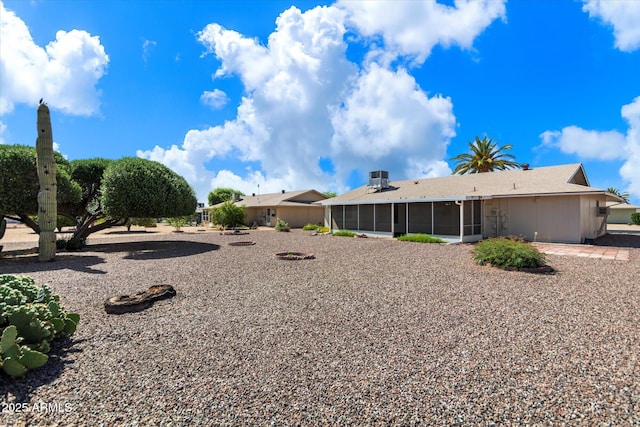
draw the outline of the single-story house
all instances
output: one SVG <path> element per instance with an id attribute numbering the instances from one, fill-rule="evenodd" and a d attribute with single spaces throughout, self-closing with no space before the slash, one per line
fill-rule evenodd
<path id="1" fill-rule="evenodd" d="M 293 227 L 302 227 L 309 223 L 322 225 L 324 216 L 324 208 L 318 202 L 328 197 L 315 190 L 311 190 L 289 191 L 284 191 L 277 193 L 262 194 L 236 197 L 235 204 L 246 208 L 245 224 L 250 225 L 275 226 L 277 219 L 281 219 Z M 210 225 L 210 213 L 217 205 L 203 208 L 203 224 Z"/>
<path id="2" fill-rule="evenodd" d="M 634 213 L 640 213 L 640 206 L 630 204 L 622 203 L 610 205 L 610 214 L 607 219 L 607 224 L 632 224 L 631 215 Z"/>
<path id="3" fill-rule="evenodd" d="M 447 241 L 470 242 L 490 237 L 515 235 L 530 241 L 577 243 L 589 242 L 606 233 L 607 202 L 621 202 L 620 198 L 603 190 L 591 187 L 582 164 L 565 165 L 462 175 L 454 175 L 438 178 L 407 180 L 390 183 L 387 171 L 371 172 L 368 184 L 334 198 L 320 202 L 325 208 L 325 224 L 332 230 L 345 229 L 371 235 L 394 236 L 413 233 L 423 233 L 444 237 Z"/>

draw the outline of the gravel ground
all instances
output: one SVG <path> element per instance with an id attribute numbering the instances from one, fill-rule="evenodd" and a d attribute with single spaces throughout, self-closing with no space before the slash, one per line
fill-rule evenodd
<path id="1" fill-rule="evenodd" d="M 630 248 L 630 262 L 553 256 L 547 258 L 558 273 L 549 276 L 505 271 L 473 265 L 470 245 L 428 245 L 387 240 L 316 236 L 296 229 L 290 233 L 257 230 L 242 236 L 223 236 L 213 232 L 92 238 L 83 253 L 60 254 L 56 262 L 40 264 L 30 257 L 0 259 L 0 273 L 28 274 L 39 283 L 49 283 L 69 310 L 81 313 L 81 323 L 73 338 L 55 346 L 49 364 L 16 381 L 0 376 L 0 425 L 524 425 L 640 425 L 640 249 Z M 137 314 L 106 315 L 101 304 L 110 296 L 138 292 L 154 284 L 172 284 L 179 294 Z M 315 260 L 276 261 L 275 252 L 314 252 Z M 255 240 L 255 246 L 227 246 L 228 241 Z"/>

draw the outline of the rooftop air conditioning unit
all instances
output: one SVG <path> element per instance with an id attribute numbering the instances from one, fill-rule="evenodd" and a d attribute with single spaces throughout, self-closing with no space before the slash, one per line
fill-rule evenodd
<path id="1" fill-rule="evenodd" d="M 597 210 L 597 215 L 598 217 L 602 217 L 610 215 L 610 207 L 608 207 L 600 206 L 596 208 Z"/>
<path id="2" fill-rule="evenodd" d="M 373 171 L 369 172 L 369 187 L 376 189 L 384 189 L 389 187 L 389 175 L 388 171 L 384 171 L 380 170 L 381 171 Z"/>

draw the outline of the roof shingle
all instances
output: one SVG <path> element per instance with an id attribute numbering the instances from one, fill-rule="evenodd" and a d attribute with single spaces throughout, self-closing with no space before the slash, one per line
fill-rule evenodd
<path id="1" fill-rule="evenodd" d="M 525 170 L 512 170 L 495 172 L 460 175 L 392 182 L 390 188 L 377 191 L 366 185 L 331 199 L 323 200 L 322 205 L 392 202 L 454 200 L 499 197 L 511 197 L 540 195 L 583 194 L 606 193 L 602 190 L 588 186 L 588 181 L 582 165 L 578 163 L 565 165 L 543 167 Z"/>

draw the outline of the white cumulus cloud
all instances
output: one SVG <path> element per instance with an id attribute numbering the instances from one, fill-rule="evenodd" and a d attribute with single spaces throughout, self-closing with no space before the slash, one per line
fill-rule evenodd
<path id="1" fill-rule="evenodd" d="M 318 7 L 303 13 L 294 6 L 281 14 L 276 21 L 276 30 L 270 35 L 266 47 L 258 41 L 212 23 L 199 33 L 198 40 L 222 62 L 215 74 L 219 77 L 231 74 L 239 76 L 247 93 L 238 106 L 236 119 L 207 129 L 189 131 L 179 150 L 195 154 L 192 159 L 201 165 L 212 158 L 223 159 L 227 154 L 246 162 L 259 162 L 262 170 L 250 172 L 244 178 L 254 188 L 261 182 L 261 191 L 278 191 L 312 187 L 325 188 L 332 184 L 330 177 L 323 173 L 317 163 L 319 158 L 327 155 L 332 132 L 329 107 L 338 104 L 349 80 L 357 75 L 357 67 L 347 60 L 344 40 L 344 12 L 332 7 Z M 208 184 L 196 190 L 200 198 L 212 189 Z M 237 185 L 229 175 L 221 174 Z"/>
<path id="2" fill-rule="evenodd" d="M 143 60 L 145 64 L 147 64 L 149 56 L 154 48 L 156 47 L 157 43 L 156 41 L 150 40 L 144 40 L 142 47 L 143 52 L 142 55 Z"/>
<path id="3" fill-rule="evenodd" d="M 6 130 L 7 127 L 8 126 L 1 121 L 0 122 L 0 144 L 4 144 L 5 143 L 4 138 L 4 134 Z"/>
<path id="4" fill-rule="evenodd" d="M 574 154 L 583 159 L 592 159 L 605 161 L 616 160 L 625 160 L 619 172 L 621 177 L 628 183 L 627 191 L 634 197 L 640 198 L 640 148 L 640 95 L 629 104 L 625 105 L 621 108 L 621 116 L 628 122 L 628 128 L 626 134 L 614 130 L 610 131 L 604 131 L 586 130 L 576 126 L 567 126 L 560 131 L 550 130 L 543 132 L 540 136 L 542 143 L 539 147 L 548 148 L 557 148 L 568 154 Z"/>
<path id="5" fill-rule="evenodd" d="M 341 107 L 333 111 L 332 118 L 334 133 L 331 144 L 331 152 L 337 173 L 346 176 L 353 169 L 367 170 L 380 168 L 400 172 L 399 178 L 408 178 L 407 171 L 414 173 L 419 169 L 423 171 L 418 176 L 427 175 L 432 167 L 444 158 L 449 140 L 455 135 L 455 118 L 452 111 L 453 105 L 450 99 L 437 96 L 430 98 L 419 88 L 414 78 L 403 69 L 394 72 L 372 63 L 370 68 L 361 74 L 344 100 Z"/>
<path id="6" fill-rule="evenodd" d="M 583 11 L 587 12 L 591 18 L 599 18 L 607 24 L 612 26 L 615 39 L 615 47 L 622 51 L 630 52 L 640 48 L 640 1 L 636 0 L 583 0 L 585 4 L 583 6 Z"/>
<path id="7" fill-rule="evenodd" d="M 429 56 L 434 46 L 439 45 L 446 47 L 457 45 L 464 49 L 471 49 L 475 38 L 480 34 L 495 20 L 499 18 L 506 19 L 506 0 L 456 0 L 453 7 L 432 1 L 408 0 L 386 1 L 358 1 L 342 0 L 337 4 L 349 12 L 349 22 L 356 27 L 360 34 L 366 37 L 382 37 L 386 53 L 391 52 L 396 55 L 413 56 L 419 65 Z"/>
<path id="8" fill-rule="evenodd" d="M 629 127 L 626 135 L 625 158 L 625 162 L 620 170 L 620 174 L 625 181 L 629 183 L 628 192 L 634 197 L 640 199 L 640 95 L 633 100 L 633 102 L 622 107 L 621 111 L 622 117 L 627 120 Z"/>
<path id="9" fill-rule="evenodd" d="M 586 130 L 576 126 L 568 126 L 559 131 L 545 131 L 540 136 L 543 142 L 543 146 L 559 148 L 563 152 L 567 154 L 574 154 L 581 158 L 586 159 L 611 160 L 622 158 L 624 152 L 625 140 L 625 136 L 619 132 L 615 131 L 604 131 Z"/>
<path id="10" fill-rule="evenodd" d="M 383 49 L 388 49 L 388 56 L 406 55 L 413 66 L 417 59 L 424 60 L 435 44 L 472 47 L 473 39 L 496 18 L 504 17 L 504 3 L 500 1 L 457 1 L 455 7 L 436 5 L 431 2 L 370 2 L 394 4 L 395 15 L 361 2 L 340 3 L 334 6 L 319 6 L 304 12 L 293 6 L 281 13 L 266 43 L 215 23 L 207 25 L 196 37 L 220 63 L 212 78 L 237 77 L 243 83 L 245 94 L 238 106 L 235 118 L 217 126 L 189 131 L 181 146 L 138 152 L 139 156 L 155 159 L 171 166 L 192 182 L 201 201 L 214 187 L 229 186 L 251 194 L 259 187 L 261 192 L 310 188 L 341 191 L 348 189 L 347 182 L 354 172 L 365 175 L 369 169 L 388 169 L 394 179 L 444 175 L 451 172 L 444 160 L 448 143 L 455 134 L 456 123 L 451 99 L 442 95 L 429 95 L 418 84 L 405 66 L 390 66 L 388 61 L 371 61 Z M 347 59 L 347 48 L 353 37 L 344 37 L 348 33 L 360 33 L 360 39 L 373 54 L 361 65 Z M 216 171 L 206 170 L 205 163 L 226 159 L 243 162 L 246 170 L 226 168 Z M 204 92 L 201 101 L 205 103 L 222 98 L 222 93 Z M 385 45 L 380 47 L 375 40 L 377 36 L 385 38 Z M 437 23 L 437 28 L 425 29 L 425 22 Z M 423 19 L 412 19 L 417 6 Z M 319 161 L 334 167 L 329 171 L 320 167 Z"/>
<path id="11" fill-rule="evenodd" d="M 224 91 L 219 89 L 215 89 L 212 91 L 206 91 L 202 94 L 200 99 L 203 104 L 208 106 L 214 109 L 219 109 L 223 107 L 228 103 L 229 99 Z"/>
<path id="12" fill-rule="evenodd" d="M 2 40 L 2 51 L 0 57 L 0 115 L 11 112 L 16 103 L 24 103 L 35 106 L 42 97 L 50 106 L 71 115 L 91 115 L 98 112 L 100 91 L 96 87 L 99 80 L 105 74 L 109 59 L 98 37 L 81 30 L 57 31 L 55 40 L 43 47 L 36 45 L 26 24 L 13 12 L 5 8 L 0 1 L 0 40 Z"/>

